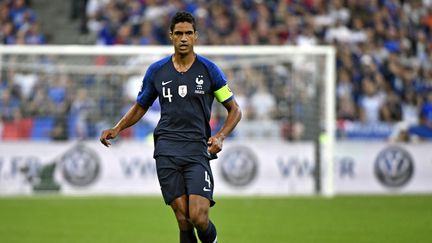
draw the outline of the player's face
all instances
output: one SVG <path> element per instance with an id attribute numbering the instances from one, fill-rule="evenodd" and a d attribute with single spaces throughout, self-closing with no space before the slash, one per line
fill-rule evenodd
<path id="1" fill-rule="evenodd" d="M 197 32 L 193 30 L 193 26 L 191 23 L 185 22 L 180 22 L 175 25 L 173 30 L 170 34 L 171 39 L 173 43 L 175 50 L 176 53 L 185 54 L 192 53 L 193 51 L 193 46 L 197 38 Z"/>

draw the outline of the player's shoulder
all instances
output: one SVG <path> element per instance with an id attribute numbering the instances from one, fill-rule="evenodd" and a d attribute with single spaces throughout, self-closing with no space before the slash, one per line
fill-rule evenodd
<path id="1" fill-rule="evenodd" d="M 215 62 L 206 57 L 202 55 L 197 54 L 196 56 L 197 56 L 198 61 L 199 61 L 204 64 L 207 68 L 216 68 L 218 67 Z"/>
<path id="2" fill-rule="evenodd" d="M 206 67 L 208 71 L 211 75 L 212 76 L 218 76 L 223 75 L 221 68 L 213 61 L 206 57 L 197 54 L 197 59 Z"/>
<path id="3" fill-rule="evenodd" d="M 155 72 L 160 69 L 165 65 L 171 60 L 171 55 L 169 56 L 167 56 L 151 64 L 148 69 L 153 72 Z"/>

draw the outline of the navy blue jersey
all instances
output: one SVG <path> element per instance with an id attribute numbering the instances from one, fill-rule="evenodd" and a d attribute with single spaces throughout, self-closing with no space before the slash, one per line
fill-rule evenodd
<path id="1" fill-rule="evenodd" d="M 227 85 L 227 81 L 221 69 L 211 61 L 202 56 L 197 55 L 193 64 L 186 72 L 182 73 L 176 70 L 172 61 L 172 56 L 167 57 L 150 65 L 144 77 L 141 89 L 136 100 L 138 104 L 144 107 L 148 107 L 152 105 L 156 98 L 158 98 L 161 106 L 161 117 L 154 132 L 155 146 L 154 156 L 162 155 L 169 156 L 200 155 L 208 156 L 207 151 L 207 141 L 211 134 L 210 126 L 209 124 L 212 104 L 215 96 L 219 102 L 227 102 L 233 98 L 233 94 Z"/>

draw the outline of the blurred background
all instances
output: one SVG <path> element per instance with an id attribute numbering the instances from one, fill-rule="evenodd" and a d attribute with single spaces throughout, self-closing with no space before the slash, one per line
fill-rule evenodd
<path id="1" fill-rule="evenodd" d="M 196 51 L 214 60 L 223 70 L 243 112 L 243 119 L 225 142 L 218 159 L 211 162 L 215 180 L 215 198 L 218 203 L 213 211 L 221 242 L 366 242 L 429 242 L 432 225 L 432 0 L 82 0 L 0 0 L 0 169 L 0 242 L 129 242 L 177 242 L 177 226 L 170 212 L 163 205 L 154 163 L 152 132 L 159 118 L 160 105 L 157 101 L 136 125 L 124 131 L 108 150 L 98 140 L 101 130 L 112 127 L 135 101 L 144 74 L 151 63 L 173 52 L 168 36 L 170 18 L 179 10 L 189 11 L 195 16 L 199 36 Z M 211 118 L 212 133 L 219 130 L 226 116 L 226 110 L 215 101 Z"/>
<path id="2" fill-rule="evenodd" d="M 250 0 L 205 1 L 129 0 L 76 0 L 65 2 L 37 0 L 4 0 L 0 2 L 1 21 L 0 35 L 3 45 L 57 45 L 72 44 L 113 46 L 118 45 L 138 46 L 155 45 L 170 45 L 167 34 L 170 18 L 179 9 L 187 10 L 196 16 L 199 34 L 199 45 L 293 45 L 299 48 L 321 45 L 331 45 L 337 49 L 336 68 L 336 103 L 337 135 L 339 139 L 352 140 L 364 139 L 381 141 L 396 140 L 406 142 L 430 140 L 432 136 L 432 86 L 431 45 L 432 11 L 431 0 L 368 0 L 364 1 L 346 0 L 319 1 L 315 0 L 254 1 Z M 0 89 L 1 140 L 5 141 L 16 140 L 52 140 L 89 139 L 98 137 L 105 118 L 111 125 L 134 100 L 136 91 L 126 85 L 131 74 L 121 77 L 108 73 L 101 76 L 81 73 L 80 78 L 70 72 L 57 73 L 37 72 L 16 67 L 3 70 Z M 270 132 L 252 135 L 289 140 L 304 139 L 307 119 L 288 119 L 296 122 L 280 122 L 288 115 L 285 108 L 286 100 L 299 98 L 280 94 L 276 75 L 282 76 L 284 71 L 280 69 L 259 75 L 255 69 L 235 70 L 225 70 L 245 113 L 243 123 L 265 119 L 278 122 Z M 154 127 L 154 121 L 146 130 L 134 129 L 126 136 L 143 137 Z M 216 130 L 221 116 L 216 109 L 211 123 Z M 96 94 L 98 79 L 104 79 L 105 90 Z M 106 60 L 102 57 L 97 60 L 102 66 Z M 303 112 L 301 106 L 296 113 Z"/>
<path id="3" fill-rule="evenodd" d="M 186 10 L 195 15 L 199 34 L 198 46 L 241 48 L 252 47 L 236 54 L 209 52 L 208 56 L 222 67 L 243 111 L 243 119 L 228 141 L 236 146 L 251 141 L 262 143 L 249 145 L 247 155 L 230 157 L 227 167 L 219 166 L 223 173 L 235 178 L 260 178 L 262 172 L 253 166 L 242 168 L 254 161 L 248 157 L 258 157 L 257 167 L 269 160 L 273 166 L 265 175 L 271 178 L 278 173 L 281 177 L 275 183 L 284 183 L 287 194 L 319 192 L 323 186 L 342 193 L 346 178 L 357 182 L 373 182 L 376 187 L 347 188 L 348 192 L 395 192 L 393 187 L 414 192 L 431 192 L 432 188 L 421 181 L 412 189 L 406 189 L 412 177 L 427 180 L 430 174 L 413 173 L 419 171 L 430 173 L 430 158 L 420 156 L 428 151 L 432 137 L 432 1 L 426 0 L 328 0 L 268 0 L 183 1 L 157 0 L 77 0 L 70 1 L 26 0 L 2 0 L 0 4 L 0 35 L 2 42 L 0 93 L 0 137 L 2 145 L 11 147 L 6 149 L 2 171 L 4 180 L 37 177 L 46 161 L 58 161 L 63 153 L 57 148 L 57 157 L 47 158 L 39 157 L 44 146 L 51 147 L 69 143 L 68 151 L 87 142 L 95 146 L 102 130 L 113 126 L 134 102 L 144 74 L 148 65 L 171 52 L 168 36 L 169 22 L 177 10 Z M 151 152 L 152 132 L 159 118 L 160 105 L 156 101 L 144 118 L 134 126 L 124 131 L 118 141 L 139 145 Z M 219 131 L 227 112 L 215 103 L 211 119 L 212 133 Z M 78 152 L 77 159 L 68 168 L 79 174 L 87 172 L 86 161 Z M 256 54 L 258 47 L 281 48 L 281 53 Z M 269 187 L 258 183 L 262 189 L 240 190 L 249 194 L 273 192 Z M 30 145 L 26 159 L 16 159 L 11 151 L 22 153 L 22 146 Z M 308 178 L 308 190 L 299 190 L 298 178 Z M 335 50 L 335 55 L 313 50 L 323 46 Z M 137 171 L 142 165 L 139 158 L 128 158 L 137 163 Z M 398 186 L 385 185 L 384 179 L 395 182 Z M 266 146 L 277 149 L 270 155 Z M 290 47 L 292 51 L 282 51 L 282 47 Z M 75 49 L 63 52 L 73 44 Z M 238 189 L 227 189 L 233 194 Z M 251 179 L 245 185 L 254 185 Z M 62 167 L 65 163 L 55 162 Z"/>

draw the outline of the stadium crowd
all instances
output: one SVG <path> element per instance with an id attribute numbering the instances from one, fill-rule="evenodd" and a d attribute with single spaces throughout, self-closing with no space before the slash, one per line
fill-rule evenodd
<path id="1" fill-rule="evenodd" d="M 225 0 L 221 1 L 201 0 L 85 0 L 82 5 L 85 10 L 84 20 L 80 30 L 84 34 L 94 35 L 97 45 L 169 45 L 167 33 L 170 17 L 181 8 L 196 15 L 199 33 L 199 44 L 212 45 L 296 45 L 300 48 L 312 45 L 334 45 L 337 50 L 337 102 L 338 136 L 352 138 L 389 138 L 403 141 L 415 138 L 432 139 L 432 0 L 426 0 L 331 0 L 327 1 L 317 0 Z M 97 128 L 90 129 L 85 124 L 94 119 L 89 114 L 93 108 L 104 104 L 99 100 L 93 100 L 77 87 L 73 88 L 67 81 L 68 77 L 50 77 L 42 84 L 40 77 L 33 74 L 10 73 L 2 76 L 0 111 L 4 125 L 21 117 L 27 118 L 42 113 L 79 114 L 74 122 L 84 133 L 75 137 L 86 138 L 97 136 Z M 228 71 L 227 75 L 236 83 L 240 81 L 242 89 L 235 88 L 249 120 L 283 119 L 282 101 L 287 99 L 279 97 L 274 79 L 261 77 L 255 82 L 248 82 L 246 77 L 260 77 L 254 70 L 248 70 L 243 81 Z M 32 33 L 32 26 L 37 26 L 35 15 L 21 0 L 2 1 L 1 8 L 2 39 L 4 44 L 17 44 L 23 33 Z M 57 119 L 52 134 L 61 134 L 58 138 L 67 139 L 71 134 L 64 132 L 70 122 Z M 288 139 L 301 138 L 301 134 L 293 137 L 292 130 L 303 131 L 305 126 L 304 122 L 287 125 L 292 127 L 283 136 Z M 20 77 L 25 80 L 33 80 L 34 85 L 8 79 L 11 75 Z M 42 107 L 38 103 L 53 103 L 55 108 Z M 382 130 L 396 131 L 395 135 L 387 132 L 380 134 Z M 22 18 L 16 18 L 18 12 Z M 109 96 L 102 99 L 109 100 Z"/>
<path id="2" fill-rule="evenodd" d="M 2 0 L 0 3 L 0 36 L 2 44 L 9 45 L 18 44 L 22 45 L 29 44 L 44 44 L 46 40 L 45 41 L 45 36 L 41 32 L 37 20 L 37 16 L 34 10 L 29 5 L 28 1 L 22 0 Z"/>

